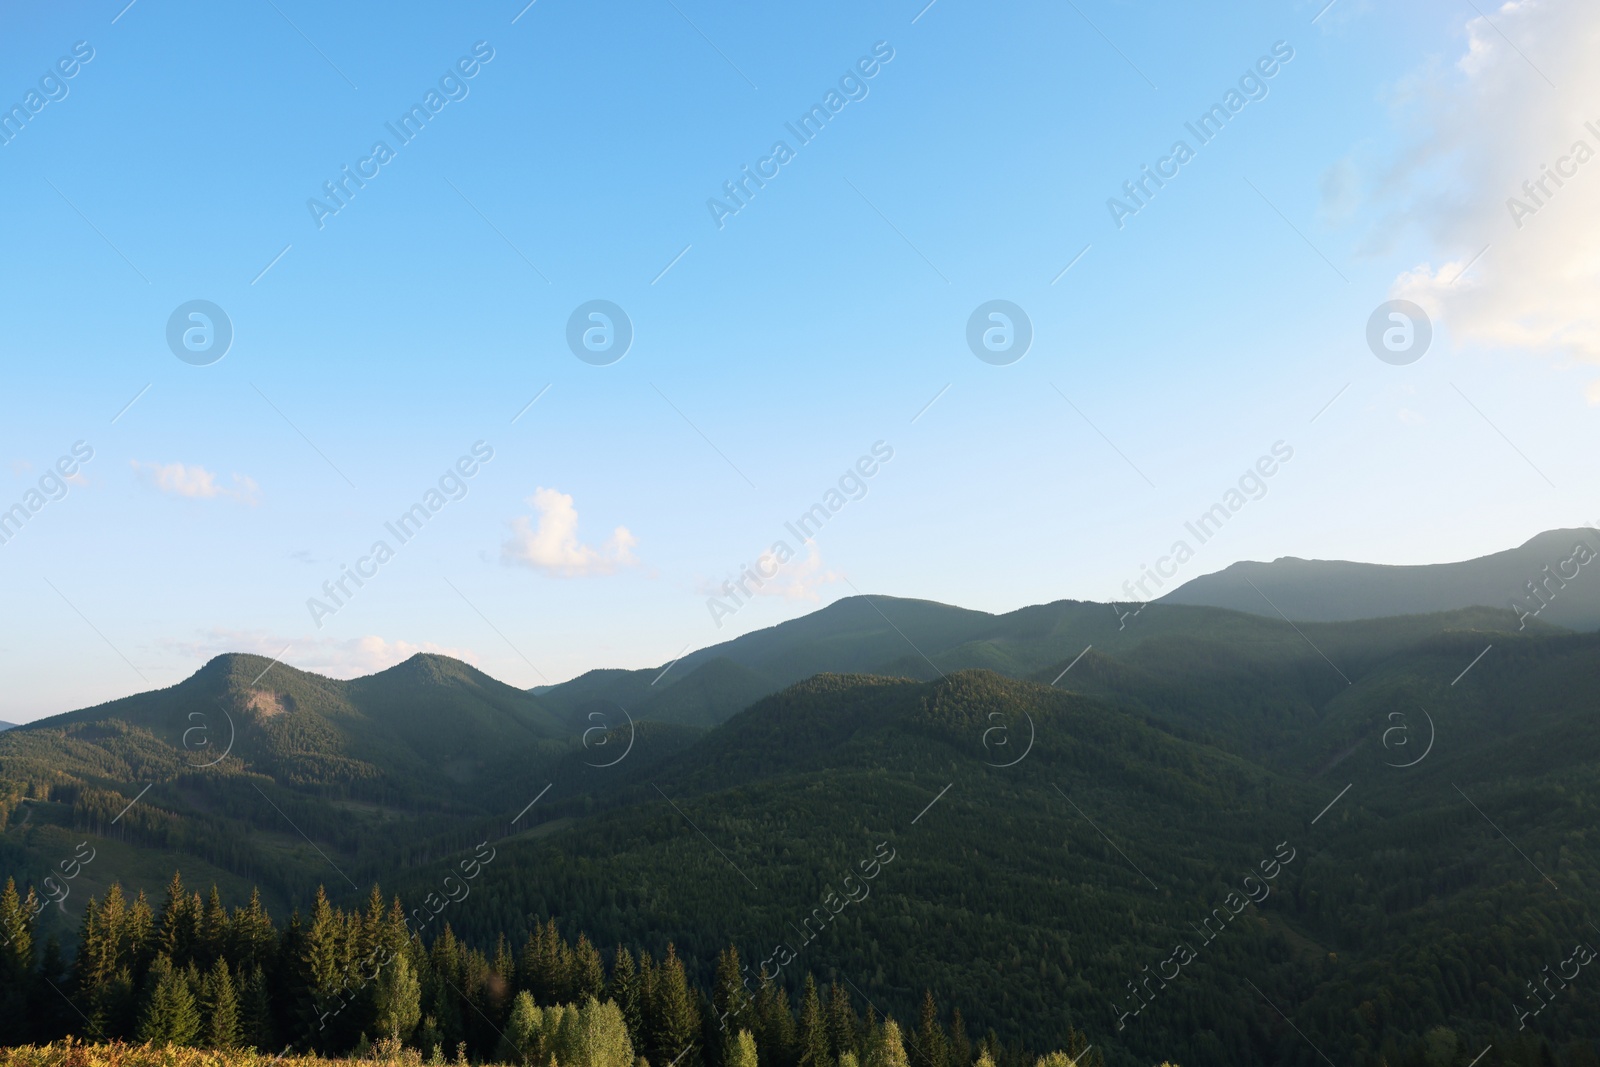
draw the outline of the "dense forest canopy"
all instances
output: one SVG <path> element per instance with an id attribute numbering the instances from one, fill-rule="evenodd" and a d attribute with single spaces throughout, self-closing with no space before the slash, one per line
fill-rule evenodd
<path id="1" fill-rule="evenodd" d="M 862 1020 L 902 1020 L 911 1063 L 928 993 L 952 1044 L 959 1030 L 1003 1066 L 1087 1045 L 1109 1065 L 1313 1064 L 1590 1067 L 1600 1035 L 1600 993 L 1582 962 L 1600 934 L 1593 926 L 1595 767 L 1600 764 L 1600 641 L 1492 610 L 1301 626 L 1214 609 L 1149 605 L 1136 612 L 1063 602 L 997 617 L 915 602 L 844 603 L 775 632 L 741 638 L 640 703 L 654 676 L 604 671 L 555 688 L 522 693 L 445 657 L 422 656 L 370 678 L 340 683 L 255 657 L 220 657 L 183 684 L 0 734 L 0 862 L 35 909 L 28 1018 L 64 1032 L 138 1038 L 145 1009 L 237 1001 L 240 1035 L 338 1053 L 381 1040 L 378 991 L 408 972 L 418 985 L 414 1048 L 493 1058 L 522 991 L 539 1010 L 597 1027 L 619 965 L 676 962 L 705 1022 L 717 1016 L 718 960 L 729 950 L 784 997 L 798 1033 L 810 976 L 825 1007 L 842 990 Z M 303 938 L 324 906 L 355 932 L 376 913 L 363 887 L 382 882 L 403 901 L 393 956 L 324 1026 L 325 1001 L 372 950 L 372 933 L 347 932 L 314 997 L 278 981 L 262 956 L 210 948 L 178 954 L 118 948 L 93 1011 L 72 1012 L 90 911 L 121 910 L 130 932 L 165 921 L 138 897 L 162 900 L 174 866 L 219 893 L 196 910 L 215 930 L 253 913 L 293 916 L 273 928 L 272 967 L 300 974 Z M 527 986 L 521 947 L 548 934 L 551 916 L 576 957 L 597 948 L 605 972 L 590 1016 L 579 993 Z M 792 1055 L 777 1015 L 750 1032 L 762 1066 Z M 654 1064 L 663 1047 L 647 1026 L 628 1040 Z M 832 661 L 870 674 L 805 674 Z"/>

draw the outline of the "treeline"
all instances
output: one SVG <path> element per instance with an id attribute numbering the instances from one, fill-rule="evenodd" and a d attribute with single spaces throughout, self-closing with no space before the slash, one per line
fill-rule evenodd
<path id="1" fill-rule="evenodd" d="M 717 955 L 711 989 L 697 988 L 672 945 L 660 959 L 619 945 L 607 957 L 581 932 L 570 942 L 550 918 L 514 950 L 501 936 L 489 953 L 461 941 L 447 924 L 429 941 L 412 928 L 398 898 L 387 903 L 376 886 L 362 910 L 335 909 L 320 889 L 308 915 L 295 912 L 280 929 L 253 892 L 248 905 L 226 909 L 215 886 L 204 899 L 174 874 L 158 912 L 142 893 L 130 901 L 117 884 L 85 907 L 75 959 L 68 963 L 53 939 L 41 949 L 34 942 L 35 919 L 44 905 L 32 889 L 22 896 L 10 879 L 0 897 L 0 1045 L 40 1044 L 69 1036 L 211 1048 L 289 1049 L 329 1056 L 363 1052 L 377 1043 L 416 1049 L 434 1061 L 511 1062 L 533 1067 L 1010 1067 L 1104 1067 L 1099 1051 L 1073 1030 L 1066 1049 L 1038 1061 L 1024 1048 L 1004 1044 L 991 1032 L 973 1039 L 958 1008 L 946 1018 L 929 992 L 915 1028 L 904 1028 L 866 1003 L 864 1015 L 844 983 L 819 984 L 808 971 L 790 988 L 742 963 L 732 946 Z"/>

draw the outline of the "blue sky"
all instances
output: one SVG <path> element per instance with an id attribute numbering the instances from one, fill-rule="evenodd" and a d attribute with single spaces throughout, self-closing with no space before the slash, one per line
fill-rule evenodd
<path id="1" fill-rule="evenodd" d="M 1237 3 L 1221 11 L 1171 3 L 882 2 L 747 11 L 691 0 L 321 7 L 283 0 L 230 5 L 124 0 L 20 9 L 0 43 L 0 104 L 55 94 L 0 146 L 0 187 L 11 204 L 0 274 L 7 417 L 0 424 L 0 507 L 18 503 L 79 440 L 94 457 L 0 549 L 2 718 L 18 722 L 181 680 L 219 651 L 253 651 L 345 677 L 430 649 L 458 654 L 517 686 L 559 681 L 596 666 L 645 667 L 860 591 L 932 599 L 995 612 L 1066 597 L 1111 600 L 1279 440 L 1295 454 L 1178 578 L 1281 555 L 1414 563 L 1472 557 L 1596 518 L 1593 251 L 1573 236 L 1600 215 L 1600 163 L 1581 170 L 1518 229 L 1504 202 L 1584 131 L 1593 12 L 1527 0 L 1479 14 L 1459 3 Z M 894 454 L 752 602 L 715 621 L 707 597 L 759 556 L 879 441 Z M 1404 367 L 1379 361 L 1364 340 L 1372 310 L 1396 295 L 1414 299 L 1433 317 L 1433 346 Z M 995 298 L 1015 302 L 1032 321 L 1032 348 L 1010 366 L 979 361 L 965 342 L 969 314 Z M 223 308 L 235 333 L 226 356 L 204 367 L 177 359 L 164 336 L 175 307 L 200 298 Z M 622 307 L 635 333 L 626 357 L 603 367 L 578 359 L 565 342 L 569 315 L 597 298 Z M 494 453 L 404 546 L 384 531 L 479 441 Z M 1206 145 L 1185 130 L 1277 48 L 1294 53 Z M 1106 203 L 1183 139 L 1194 156 L 1120 229 Z M 720 228 L 707 202 L 782 139 L 794 156 Z M 394 155 L 321 226 L 307 203 L 381 141 Z M 395 555 L 324 618 L 306 604 L 382 538 Z M 809 144 L 786 130 L 876 50 L 881 60 Z M 432 89 L 443 103 L 408 144 L 387 129 Z"/>

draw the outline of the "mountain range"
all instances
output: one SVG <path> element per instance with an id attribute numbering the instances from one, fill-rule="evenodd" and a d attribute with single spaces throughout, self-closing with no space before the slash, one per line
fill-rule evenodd
<path id="1" fill-rule="evenodd" d="M 319 885 L 352 904 L 376 881 L 410 899 L 429 892 L 460 856 L 491 840 L 497 858 L 448 920 L 459 935 L 486 945 L 551 916 L 594 939 L 709 961 L 728 942 L 758 961 L 784 943 L 811 970 L 843 976 L 880 1011 L 910 1018 L 924 986 L 961 1005 L 979 1029 L 1053 1048 L 1072 1025 L 1087 1031 L 1113 1063 L 1322 1062 L 1457 1063 L 1484 1047 L 1543 1039 L 1563 1062 L 1600 1037 L 1597 989 L 1574 982 L 1527 1027 L 1528 985 L 1590 928 L 1600 869 L 1593 842 L 1600 754 L 1600 633 L 1566 624 L 1599 606 L 1581 569 L 1530 615 L 1526 588 L 1591 531 L 1555 531 L 1486 559 L 1419 569 L 1295 560 L 1237 565 L 1144 606 L 1058 601 L 996 615 L 919 600 L 861 595 L 646 671 L 596 670 L 565 683 L 523 692 L 451 658 L 423 654 L 372 676 L 339 682 L 248 654 L 221 655 L 177 685 L 25 725 L 0 735 L 0 871 L 36 885 L 87 839 L 97 852 L 71 884 L 72 908 L 116 882 L 157 895 L 175 867 L 237 904 L 255 884 L 275 911 L 307 906 Z M 870 894 L 817 932 L 808 920 L 845 875 L 892 852 Z M 73 938 L 70 912 L 46 911 L 58 937 Z"/>
<path id="2" fill-rule="evenodd" d="M 1523 616 L 1575 630 L 1600 629 L 1600 585 L 1587 566 L 1600 554 L 1600 533 L 1588 527 L 1547 531 L 1512 549 L 1465 562 L 1405 566 L 1281 558 L 1269 563 L 1239 562 L 1217 573 L 1196 578 L 1159 599 L 1161 603 L 1224 607 L 1252 613 L 1285 616 L 1296 621 L 1342 621 L 1453 610 L 1476 605 L 1507 607 Z"/>

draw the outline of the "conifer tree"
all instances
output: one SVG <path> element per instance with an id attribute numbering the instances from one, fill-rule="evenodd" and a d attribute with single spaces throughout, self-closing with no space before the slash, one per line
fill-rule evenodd
<path id="1" fill-rule="evenodd" d="M 730 945 L 718 955 L 712 997 L 712 1016 L 710 1023 L 716 1027 L 707 1044 L 708 1051 L 716 1051 L 721 1067 L 728 1067 L 737 1051 L 735 1047 L 741 1030 L 748 1030 L 756 1025 L 755 1003 L 744 986 L 744 978 L 737 949 Z"/>
<path id="2" fill-rule="evenodd" d="M 123 964 L 132 971 L 141 974 L 147 970 L 156 951 L 155 940 L 156 930 L 154 912 L 144 891 L 140 890 L 127 910 L 122 940 Z"/>
<path id="3" fill-rule="evenodd" d="M 73 979 L 78 995 L 75 1001 L 87 1018 L 86 1036 L 102 1040 L 130 1036 L 136 1021 L 137 999 L 134 994 L 133 970 L 135 962 L 129 949 L 129 915 L 120 885 L 114 882 L 101 903 L 91 898 L 86 906 L 80 929 L 80 944 Z"/>
<path id="4" fill-rule="evenodd" d="M 213 1049 L 232 1049 L 238 1047 L 241 1042 L 239 1005 L 235 986 L 226 959 L 219 956 L 212 968 L 202 980 L 199 1007 L 204 1025 L 203 1046 Z"/>
<path id="5" fill-rule="evenodd" d="M 653 1000 L 658 970 L 649 951 L 641 951 L 639 959 L 639 968 L 638 985 L 641 1019 L 645 1019 L 648 1014 L 649 1006 Z M 647 1041 L 641 1043 L 641 1048 L 649 1045 Z M 647 1028 L 647 1022 L 641 1025 Z"/>
<path id="6" fill-rule="evenodd" d="M 726 1067 L 759 1067 L 756 1042 L 750 1030 L 744 1029 L 738 1031 L 730 1052 Z"/>
<path id="7" fill-rule="evenodd" d="M 899 1025 L 890 1017 L 885 1022 L 881 1030 L 879 1042 L 868 1062 L 866 1067 L 910 1067 Z"/>
<path id="8" fill-rule="evenodd" d="M 842 982 L 835 980 L 831 986 L 828 1007 L 828 1031 L 830 1048 L 835 1058 L 841 1060 L 847 1052 L 854 1054 L 859 1051 L 859 1022 L 848 994 Z M 960 1067 L 968 1067 L 964 1062 Z"/>
<path id="9" fill-rule="evenodd" d="M 914 1039 L 917 1067 L 948 1067 L 948 1040 L 941 1024 L 936 1003 L 930 990 L 925 990 L 920 1016 L 920 1024 Z"/>
<path id="10" fill-rule="evenodd" d="M 570 995 L 575 1002 L 582 1003 L 591 998 L 598 998 L 604 993 L 605 979 L 605 970 L 600 954 L 584 934 L 580 934 L 571 957 L 569 979 L 571 988 Z"/>
<path id="11" fill-rule="evenodd" d="M 172 966 L 179 967 L 187 963 L 195 946 L 199 925 L 199 921 L 192 902 L 183 885 L 180 873 L 175 870 L 167 887 L 165 900 L 157 923 L 155 952 L 166 955 Z"/>
<path id="12" fill-rule="evenodd" d="M 227 952 L 228 945 L 228 919 L 226 910 L 223 906 L 217 886 L 213 884 L 200 917 L 199 934 L 195 956 L 200 966 L 208 969 Z"/>
<path id="13" fill-rule="evenodd" d="M 278 941 L 272 922 L 261 902 L 259 890 L 253 889 L 246 907 L 235 909 L 230 919 L 227 939 L 229 957 L 238 972 L 242 974 L 248 968 L 266 967 L 276 956 Z"/>
<path id="14" fill-rule="evenodd" d="M 67 1002 L 45 983 L 53 984 L 63 989 L 70 984 L 66 977 L 67 970 L 59 941 L 52 935 L 46 942 L 37 973 L 36 997 L 32 1020 L 32 1040 L 36 1045 L 51 1041 L 70 1030 L 75 1030 L 82 1019 L 73 1005 Z"/>
<path id="15" fill-rule="evenodd" d="M 327 899 L 324 887 L 319 886 L 310 918 L 301 937 L 292 981 L 299 998 L 295 1013 L 299 1030 L 316 1048 L 324 1052 L 349 1047 L 343 1032 L 355 1022 L 343 1011 L 345 984 L 342 922 Z"/>
<path id="16" fill-rule="evenodd" d="M 425 988 L 425 1012 L 432 1026 L 425 1025 L 424 1029 L 430 1030 L 433 1041 L 446 1047 L 451 1047 L 461 1040 L 463 1032 L 461 999 L 453 986 L 453 969 L 440 970 L 436 954 L 430 958 L 431 980 Z M 435 950 L 439 943 L 435 942 Z"/>
<path id="17" fill-rule="evenodd" d="M 497 994 L 495 998 L 496 1016 L 503 1016 L 505 1003 L 516 989 L 516 969 L 515 960 L 503 932 L 498 935 L 491 969 L 500 981 L 496 984 Z"/>
<path id="18" fill-rule="evenodd" d="M 972 1046 L 966 1030 L 965 1019 L 957 1006 L 952 1011 L 949 1040 L 949 1060 L 951 1067 L 972 1067 Z"/>
<path id="19" fill-rule="evenodd" d="M 363 962 L 372 957 L 382 940 L 386 926 L 386 909 L 379 887 L 375 882 L 368 896 L 366 910 L 355 917 L 349 953 L 353 960 L 362 962 L 367 968 L 366 973 L 370 973 L 370 967 Z"/>
<path id="20" fill-rule="evenodd" d="M 156 1044 L 191 1045 L 200 1032 L 201 1020 L 186 972 L 173 966 L 166 954 L 158 954 L 146 979 L 146 992 L 136 1031 L 139 1041 Z"/>
<path id="21" fill-rule="evenodd" d="M 831 1067 L 827 1026 L 814 978 L 807 972 L 803 985 L 798 1033 L 799 1067 Z"/>
<path id="22" fill-rule="evenodd" d="M 530 991 L 538 1004 L 553 1004 L 571 999 L 571 979 L 570 972 L 572 953 L 560 935 L 552 917 L 541 927 L 536 926 L 524 947 L 518 968 L 522 987 Z"/>
<path id="23" fill-rule="evenodd" d="M 700 1036 L 700 1021 L 698 1005 L 690 991 L 683 966 L 676 954 L 675 947 L 669 943 L 668 954 L 659 967 L 647 1007 L 646 1018 L 647 1043 L 654 1061 L 671 1064 L 676 1059 L 680 1065 L 692 1065 L 696 1058 L 693 1052 L 678 1059 Z"/>
<path id="24" fill-rule="evenodd" d="M 795 1067 L 797 1057 L 795 1021 L 791 1012 L 787 992 L 771 978 L 762 980 L 757 996 L 756 1010 L 759 1026 L 755 1036 L 765 1067 Z"/>
<path id="25" fill-rule="evenodd" d="M 242 989 L 240 997 L 240 1034 L 242 1043 L 261 1052 L 267 1052 L 276 1047 L 276 1030 L 272 1014 L 271 998 L 265 973 L 261 966 L 255 966 L 241 983 Z"/>
<path id="26" fill-rule="evenodd" d="M 31 1031 L 29 1006 L 34 984 L 34 951 L 33 936 L 37 899 L 31 887 L 25 898 L 19 895 L 13 879 L 8 878 L 0 898 L 0 1046 L 26 1043 Z"/>
<path id="27" fill-rule="evenodd" d="M 1083 1055 L 1091 1050 L 1091 1045 L 1085 1033 L 1071 1026 L 1069 1022 L 1065 1052 L 1068 1060 L 1080 1067 L 1103 1067 L 1104 1059 L 1100 1050 L 1096 1047 L 1089 1056 Z"/>
<path id="28" fill-rule="evenodd" d="M 644 1039 L 641 990 L 641 981 L 631 953 L 626 947 L 619 945 L 616 951 L 610 980 L 607 987 L 607 997 L 617 1003 L 622 1013 L 636 1050 L 644 1049 Z"/>

